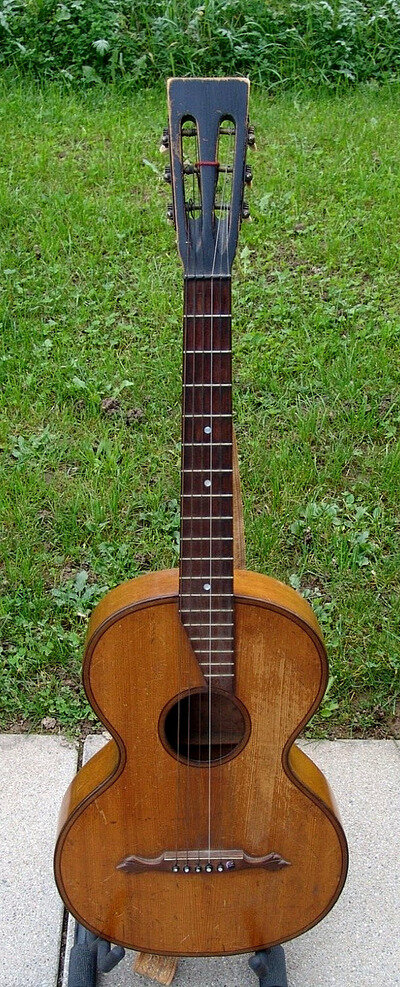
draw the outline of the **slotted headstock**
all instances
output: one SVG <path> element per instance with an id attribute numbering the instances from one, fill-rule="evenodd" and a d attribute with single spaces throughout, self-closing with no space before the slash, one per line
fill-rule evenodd
<path id="1" fill-rule="evenodd" d="M 248 123 L 249 80 L 242 78 L 217 78 L 213 79 L 173 78 L 168 81 L 169 127 L 163 138 L 164 147 L 170 149 L 170 168 L 166 168 L 166 179 L 171 182 L 173 199 L 170 217 L 175 223 L 179 250 L 186 276 L 207 277 L 226 277 L 230 274 L 236 250 L 239 227 L 242 218 L 247 218 L 248 210 L 243 201 L 244 183 L 251 181 L 251 173 L 245 163 L 247 143 L 254 143 Z"/>

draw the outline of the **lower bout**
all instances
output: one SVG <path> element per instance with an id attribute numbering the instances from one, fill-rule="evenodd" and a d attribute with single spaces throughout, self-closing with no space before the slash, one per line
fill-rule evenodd
<path id="1" fill-rule="evenodd" d="M 103 860 L 102 866 L 95 871 L 88 867 L 85 874 L 85 902 L 81 896 L 81 887 L 66 884 L 67 906 L 81 923 L 102 937 L 129 948 L 150 952 L 183 956 L 235 954 L 268 947 L 296 937 L 317 923 L 332 907 L 342 888 L 343 862 L 342 848 L 334 827 L 327 831 L 326 855 L 329 859 L 329 868 L 321 861 L 310 871 L 309 862 L 295 863 L 281 871 L 267 872 L 260 869 L 227 874 L 169 874 L 161 873 L 131 874 L 116 872 L 114 863 Z"/>

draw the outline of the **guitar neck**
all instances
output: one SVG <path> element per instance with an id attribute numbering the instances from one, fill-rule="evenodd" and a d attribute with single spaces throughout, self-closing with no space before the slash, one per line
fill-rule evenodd
<path id="1" fill-rule="evenodd" d="M 186 278 L 184 294 L 184 337 L 183 360 L 181 514 L 181 543 L 179 607 L 182 621 L 187 630 L 194 651 L 210 688 L 218 686 L 226 691 L 233 691 L 234 675 L 233 596 L 232 380 L 231 321 L 231 278 Z"/>

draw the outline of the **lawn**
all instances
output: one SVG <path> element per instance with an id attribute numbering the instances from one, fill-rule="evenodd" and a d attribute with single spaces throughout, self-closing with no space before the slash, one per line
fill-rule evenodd
<path id="1" fill-rule="evenodd" d="M 140 573 L 178 563 L 180 422 L 181 273 L 172 230 L 164 219 L 169 194 L 161 178 L 165 162 L 157 151 L 166 113 L 163 91 L 125 95 L 101 87 L 81 92 L 2 82 L 0 88 L 1 405 L 0 409 L 1 599 L 2 728 L 83 731 L 97 723 L 81 691 L 80 670 L 87 615 L 106 589 Z M 244 502 L 248 567 L 270 573 L 294 586 L 309 599 L 323 627 L 330 657 L 331 687 L 308 731 L 311 736 L 400 736 L 399 562 L 400 194 L 399 87 L 371 85 L 338 93 L 307 91 L 270 96 L 253 91 L 250 116 L 256 126 L 258 150 L 252 157 L 254 181 L 249 197 L 253 222 L 242 227 L 234 275 L 234 404 Z"/>

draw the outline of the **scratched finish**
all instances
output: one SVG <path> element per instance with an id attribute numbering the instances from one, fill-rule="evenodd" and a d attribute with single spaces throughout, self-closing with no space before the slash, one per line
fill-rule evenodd
<path id="1" fill-rule="evenodd" d="M 211 845 L 243 848 L 248 853 L 260 856 L 273 850 L 291 862 L 291 866 L 274 873 L 258 870 L 187 878 L 182 874 L 124 874 L 115 867 L 127 855 L 155 856 L 167 848 L 208 846 L 208 768 L 181 765 L 164 749 L 157 726 L 163 707 L 181 690 L 200 686 L 203 679 L 178 616 L 176 571 L 140 578 L 112 592 L 110 602 L 103 601 L 92 621 L 84 674 L 89 700 L 116 737 L 80 771 L 65 799 L 56 859 L 57 882 L 67 906 L 82 922 L 106 938 L 145 951 L 183 955 L 208 955 L 246 951 L 293 937 L 318 921 L 331 908 L 343 884 L 346 868 L 346 844 L 323 776 L 307 757 L 290 744 L 320 700 L 326 678 L 325 656 L 308 606 L 292 591 L 267 577 L 245 572 L 236 574 L 236 694 L 249 711 L 252 727 L 248 743 L 234 759 L 211 767 Z"/>
<path id="2" fill-rule="evenodd" d="M 400 814 L 393 811 L 398 802 L 400 786 L 400 746 L 390 740 L 342 740 L 338 741 L 302 741 L 301 746 L 308 755 L 314 758 L 326 774 L 340 805 L 351 852 L 351 864 L 346 885 L 338 902 L 325 920 L 304 935 L 285 945 L 289 987 L 367 987 L 400 984 L 400 909 L 396 907 L 400 882 Z M 180 959 L 174 982 L 177 987 L 258 987 L 258 982 L 248 965 L 248 956 L 242 955 L 225 957 Z M 143 987 L 143 982 L 132 973 L 135 954 L 127 952 L 125 959 L 111 973 L 98 976 L 98 987 Z M 84 758 L 91 758 L 105 742 L 101 735 L 87 737 L 84 747 Z M 371 847 L 375 845 L 379 833 L 379 853 L 371 855 Z M 67 960 L 62 987 L 67 987 Z"/>

